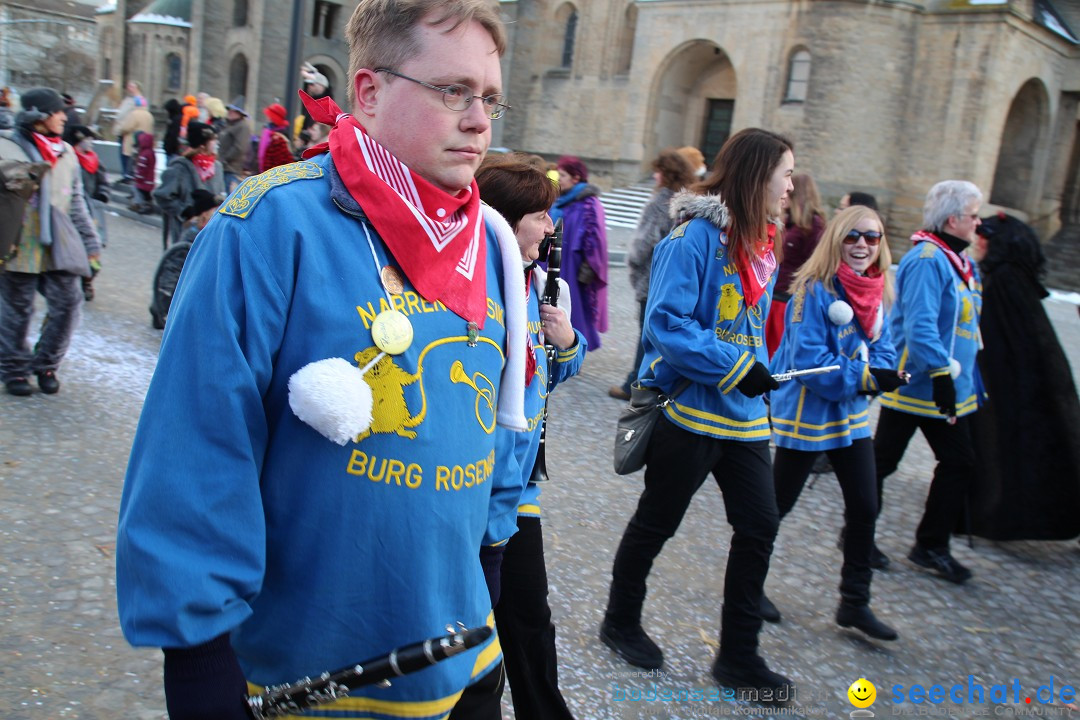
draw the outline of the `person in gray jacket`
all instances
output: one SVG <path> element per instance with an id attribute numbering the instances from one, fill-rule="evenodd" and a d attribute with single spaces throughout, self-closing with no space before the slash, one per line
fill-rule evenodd
<path id="1" fill-rule="evenodd" d="M 161 208 L 163 217 L 163 250 L 182 239 L 185 221 L 182 215 L 184 209 L 191 205 L 194 189 L 204 189 L 215 195 L 225 196 L 224 174 L 221 163 L 217 159 L 217 138 L 212 126 L 192 120 L 187 127 L 187 146 L 181 146 L 181 152 L 171 160 L 166 170 L 161 177 L 160 184 L 153 192 L 154 201 Z"/>
<path id="2" fill-rule="evenodd" d="M 639 307 L 639 328 L 636 357 L 623 384 L 609 387 L 608 396 L 625 400 L 630 399 L 630 386 L 636 380 L 644 352 L 641 339 L 653 251 L 657 243 L 667 235 L 675 224 L 669 213 L 670 202 L 675 193 L 687 186 L 696 179 L 694 169 L 683 155 L 674 149 L 670 148 L 661 151 L 652 165 L 656 187 L 654 193 L 642 210 L 628 256 L 630 278 Z"/>
<path id="3" fill-rule="evenodd" d="M 61 138 L 67 118 L 62 97 L 56 90 L 42 87 L 29 90 L 20 97 L 22 110 L 16 117 L 16 130 L 0 138 L 0 158 L 49 164 L 50 168 L 24 213 L 22 232 L 15 256 L 6 262 L 0 275 L 0 378 L 11 395 L 26 396 L 34 392 L 27 378 L 35 373 L 39 387 L 44 394 L 56 394 L 60 385 L 56 373 L 78 324 L 83 296 L 78 278 L 91 275 L 90 262 L 97 262 L 101 251 L 100 241 L 84 197 L 79 164 L 74 149 Z M 47 315 L 32 351 L 28 336 L 37 291 L 46 297 Z"/>

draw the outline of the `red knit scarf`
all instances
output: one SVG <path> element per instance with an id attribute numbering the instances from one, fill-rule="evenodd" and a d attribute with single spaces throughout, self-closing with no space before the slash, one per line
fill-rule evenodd
<path id="1" fill-rule="evenodd" d="M 199 177 L 204 183 L 210 179 L 215 173 L 216 156 L 208 154 L 196 154 L 190 158 L 196 169 Z"/>
<path id="2" fill-rule="evenodd" d="M 842 287 L 848 303 L 853 309 L 855 317 L 867 338 L 876 339 L 875 327 L 881 306 L 885 277 L 876 265 L 868 268 L 866 275 L 859 275 L 846 262 L 841 262 L 836 276 Z"/>
<path id="3" fill-rule="evenodd" d="M 92 150 L 84 151 L 77 146 L 75 148 L 76 155 L 83 170 L 92 175 L 96 174 L 100 165 L 100 161 L 98 155 Z"/>
<path id="4" fill-rule="evenodd" d="M 736 258 L 746 306 L 751 307 L 755 306 L 766 288 L 777 266 L 777 262 L 774 252 L 774 240 L 776 232 L 776 225 L 770 222 L 767 231 L 767 241 L 754 241 L 754 253 L 752 258 L 747 261 L 745 252 L 740 249 L 736 254 Z"/>
<path id="5" fill-rule="evenodd" d="M 974 285 L 974 271 L 973 264 L 968 256 L 959 254 L 954 251 L 941 239 L 928 231 L 918 231 L 911 238 L 914 245 L 923 242 L 930 242 L 941 249 L 970 290 Z"/>
<path id="6" fill-rule="evenodd" d="M 64 151 L 64 143 L 62 139 L 56 136 L 47 136 L 35 131 L 32 134 L 32 138 L 43 159 L 54 166 L 60 156 Z"/>
<path id="7" fill-rule="evenodd" d="M 486 243 L 480 215 L 479 191 L 475 181 L 456 195 L 447 193 L 413 172 L 371 137 L 355 118 L 343 112 L 329 96 L 316 100 L 300 91 L 304 103 L 315 122 L 333 125 L 328 142 L 307 149 L 302 156 L 308 158 L 329 150 L 336 169 L 353 198 L 357 201 L 415 288 L 429 301 L 439 300 L 459 316 L 483 328 L 487 310 L 486 267 Z"/>

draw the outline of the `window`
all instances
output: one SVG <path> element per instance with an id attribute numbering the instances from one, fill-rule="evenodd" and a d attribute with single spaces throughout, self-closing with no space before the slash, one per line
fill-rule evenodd
<path id="1" fill-rule="evenodd" d="M 710 162 L 717 154 L 730 135 L 733 114 L 734 100 L 726 99 L 708 99 L 701 146 L 704 157 Z"/>
<path id="2" fill-rule="evenodd" d="M 175 53 L 171 53 L 166 56 L 166 61 L 167 89 L 171 91 L 179 90 L 181 86 L 182 64 L 181 57 Z"/>
<path id="3" fill-rule="evenodd" d="M 245 27 L 248 23 L 248 4 L 247 0 L 235 0 L 233 10 L 233 27 Z"/>
<path id="4" fill-rule="evenodd" d="M 323 0 L 316 0 L 313 14 L 312 37 L 321 37 L 329 39 L 333 38 L 340 8 L 337 4 Z"/>
<path id="5" fill-rule="evenodd" d="M 230 61 L 229 72 L 229 97 L 233 98 L 246 95 L 246 91 L 248 76 L 248 63 L 244 54 L 238 54 Z"/>
<path id="6" fill-rule="evenodd" d="M 569 68 L 572 66 L 575 47 L 575 42 L 576 28 L 578 20 L 578 15 L 575 9 L 571 8 L 568 16 L 566 22 L 561 63 L 562 68 Z"/>
<path id="7" fill-rule="evenodd" d="M 803 48 L 794 52 L 790 58 L 787 88 L 785 102 L 801 103 L 806 101 L 809 83 L 811 60 L 810 53 Z"/>
<path id="8" fill-rule="evenodd" d="M 633 46 L 636 30 L 638 10 L 636 4 L 632 3 L 626 9 L 616 69 L 617 74 L 627 74 L 631 68 Z"/>

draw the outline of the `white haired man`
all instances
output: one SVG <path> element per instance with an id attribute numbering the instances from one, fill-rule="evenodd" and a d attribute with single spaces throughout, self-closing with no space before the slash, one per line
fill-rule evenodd
<path id="1" fill-rule="evenodd" d="M 961 520 L 965 501 L 976 470 L 969 416 L 977 410 L 976 354 L 979 348 L 979 317 L 981 310 L 981 290 L 977 268 L 966 251 L 976 236 L 983 193 L 968 181 L 950 180 L 937 183 L 929 190 L 924 207 L 924 228 L 912 237 L 915 246 L 902 258 L 896 276 L 897 300 L 892 313 L 891 328 L 902 371 L 911 373 L 910 383 L 881 396 L 882 407 L 874 440 L 880 511 L 884 481 L 897 467 L 916 428 L 922 432 L 937 460 L 923 516 L 916 532 L 916 542 L 907 559 L 954 583 L 964 583 L 972 572 L 950 555 L 949 537 Z"/>

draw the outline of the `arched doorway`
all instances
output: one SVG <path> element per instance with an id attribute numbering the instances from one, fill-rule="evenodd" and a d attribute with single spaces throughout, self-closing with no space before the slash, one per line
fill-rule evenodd
<path id="1" fill-rule="evenodd" d="M 735 71 L 727 54 L 713 42 L 706 40 L 693 40 L 677 48 L 662 62 L 654 80 L 649 105 L 649 115 L 645 131 L 643 164 L 647 166 L 662 148 L 690 145 L 698 147 L 704 152 L 708 165 L 730 133 L 736 95 Z"/>
<path id="2" fill-rule="evenodd" d="M 1044 146 L 1049 133 L 1049 97 L 1044 84 L 1038 79 L 1030 79 L 1022 86 L 1013 100 L 1004 127 L 990 198 L 991 203 L 1033 214 L 1038 211 L 1038 199 L 1041 195 L 1046 158 Z"/>

